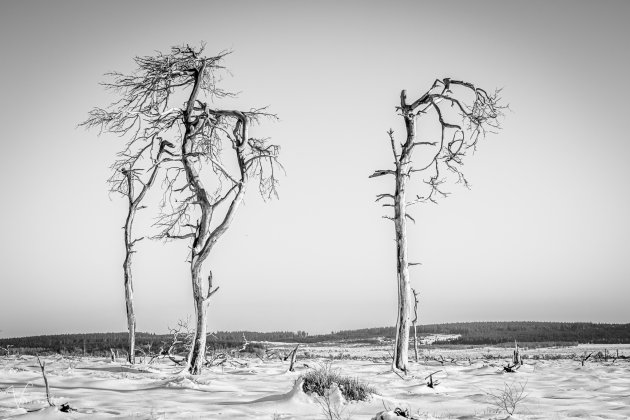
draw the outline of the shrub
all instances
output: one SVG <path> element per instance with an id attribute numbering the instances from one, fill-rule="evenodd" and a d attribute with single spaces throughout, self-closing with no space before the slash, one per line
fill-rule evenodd
<path id="1" fill-rule="evenodd" d="M 503 390 L 498 390 L 494 392 L 488 392 L 486 393 L 490 399 L 489 403 L 510 416 L 512 416 L 516 410 L 518 405 L 528 396 L 524 393 L 527 382 L 517 384 L 513 383 L 511 384 L 505 383 Z"/>
<path id="2" fill-rule="evenodd" d="M 320 367 L 313 369 L 300 376 L 304 381 L 302 390 L 306 393 L 314 393 L 321 397 L 325 396 L 327 391 L 329 390 L 333 383 L 337 384 L 342 394 L 346 401 L 367 401 L 371 394 L 375 392 L 374 388 L 360 381 L 359 379 L 341 375 L 337 369 L 333 369 L 331 363 L 326 363 Z"/>

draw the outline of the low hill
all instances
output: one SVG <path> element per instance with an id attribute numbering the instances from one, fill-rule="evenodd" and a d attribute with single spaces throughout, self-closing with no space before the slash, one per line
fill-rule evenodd
<path id="1" fill-rule="evenodd" d="M 630 324 L 618 324 L 559 322 L 466 322 L 457 323 L 418 325 L 418 335 L 421 337 L 434 334 L 459 334 L 459 338 L 447 344 L 479 345 L 498 344 L 517 341 L 531 343 L 551 342 L 558 343 L 595 343 L 599 344 L 630 343 Z M 0 348 L 6 349 L 9 347 L 17 351 L 30 353 L 34 352 L 81 353 L 96 355 L 107 353 L 112 349 L 124 349 L 127 345 L 127 332 L 99 333 L 48 335 L 0 339 Z M 218 331 L 209 336 L 209 345 L 220 348 L 241 346 L 244 334 L 249 341 L 260 341 L 306 343 L 317 343 L 333 341 L 364 341 L 369 342 L 381 337 L 394 339 L 395 333 L 394 326 L 352 330 L 334 331 L 328 334 L 310 335 L 303 331 L 294 332 L 280 331 L 276 332 L 228 331 Z M 145 349 L 151 346 L 151 352 L 155 352 L 172 340 L 172 334 L 136 333 L 137 348 Z"/>

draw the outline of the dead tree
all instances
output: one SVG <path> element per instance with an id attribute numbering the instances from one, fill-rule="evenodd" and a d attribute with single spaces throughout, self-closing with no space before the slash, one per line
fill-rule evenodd
<path id="1" fill-rule="evenodd" d="M 442 371 L 440 370 L 432 373 L 423 379 L 429 379 L 428 383 L 427 381 L 427 386 L 432 389 L 439 384 L 439 381 L 434 381 L 432 376 L 438 373 Z"/>
<path id="2" fill-rule="evenodd" d="M 169 327 L 169 332 L 173 337 L 168 341 L 163 341 L 157 353 L 152 356 L 148 364 L 152 363 L 157 359 L 167 358 L 180 367 L 186 361 L 186 357 L 180 360 L 176 359 L 176 351 L 183 349 L 189 351 L 193 340 L 194 334 L 189 325 L 189 318 L 185 321 L 180 319 L 174 328 Z"/>
<path id="3" fill-rule="evenodd" d="M 126 306 L 129 336 L 129 345 L 128 360 L 130 364 L 135 364 L 135 341 L 136 321 L 135 312 L 133 304 L 133 287 L 131 263 L 135 244 L 144 239 L 144 237 L 134 238 L 132 234 L 133 223 L 137 210 L 142 208 L 141 204 L 146 194 L 155 181 L 158 172 L 160 160 L 166 147 L 173 146 L 167 141 L 159 140 L 159 148 L 152 167 L 149 171 L 150 175 L 145 183 L 139 178 L 137 169 L 130 165 L 120 171 L 125 176 L 125 186 L 116 187 L 121 189 L 126 194 L 128 201 L 128 210 L 125 222 L 124 229 L 125 259 L 123 264 Z M 136 183 L 140 184 L 139 192 L 136 195 Z"/>
<path id="4" fill-rule="evenodd" d="M 505 366 L 503 366 L 503 371 L 506 373 L 515 373 L 521 366 L 521 364 L 513 362 L 514 363 L 510 364 L 509 363 Z"/>
<path id="5" fill-rule="evenodd" d="M 393 130 L 389 129 L 388 134 L 394 161 L 394 169 L 377 170 L 369 177 L 394 176 L 394 193 L 379 194 L 376 201 L 384 201 L 383 207 L 393 207 L 393 215 L 383 217 L 394 222 L 397 253 L 398 309 L 396 324 L 396 339 L 394 357 L 392 368 L 407 372 L 411 302 L 412 297 L 407 246 L 407 220 L 415 221 L 408 211 L 409 207 L 418 203 L 437 202 L 438 197 L 444 197 L 449 194 L 442 189 L 446 180 L 445 173 L 450 172 L 458 183 L 468 186 L 468 182 L 460 170 L 466 152 L 475 148 L 480 137 L 484 136 L 487 130 L 499 127 L 498 118 L 502 112 L 498 102 L 498 92 L 491 94 L 467 82 L 446 78 L 436 80 L 429 90 L 411 103 L 407 102 L 406 90 L 401 92 L 400 105 L 397 109 L 404 120 L 406 136 L 403 142 L 397 144 Z M 436 140 L 419 140 L 416 135 L 418 122 L 427 121 L 430 117 L 439 124 L 441 135 Z M 413 177 L 419 177 L 427 184 L 428 191 L 411 199 L 407 197 L 408 182 Z M 414 160 L 414 152 L 421 149 L 423 153 Z"/>
<path id="6" fill-rule="evenodd" d="M 42 362 L 37 354 L 37 360 L 42 372 L 43 377 L 45 385 L 46 395 L 47 401 L 49 405 L 49 406 L 53 407 L 56 405 L 51 401 L 50 397 L 50 394 L 48 381 L 45 370 L 46 361 Z"/>
<path id="7" fill-rule="evenodd" d="M 187 99 L 183 107 L 172 111 L 177 115 L 176 122 L 181 134 L 173 140 L 177 153 L 166 160 L 171 163 L 166 170 L 165 191 L 162 212 L 157 224 L 161 232 L 155 237 L 166 239 L 185 239 L 190 241 L 190 271 L 196 320 L 195 336 L 187 362 L 189 373 L 199 374 L 205 362 L 207 330 L 207 313 L 210 299 L 219 287 L 213 287 L 212 271 L 203 265 L 216 244 L 229 228 L 244 198 L 249 181 L 257 180 L 260 194 L 266 199 L 276 196 L 279 147 L 261 139 L 250 137 L 250 127 L 264 117 L 276 118 L 260 109 L 247 111 L 216 109 L 211 100 L 230 95 L 216 86 L 216 72 L 221 69 L 220 63 L 226 53 L 210 58 L 202 56 L 203 47 L 197 49 L 186 46 L 173 49 L 169 56 L 153 57 L 147 60 L 160 62 L 155 76 L 167 80 L 171 90 L 177 87 L 184 88 Z"/>
<path id="8" fill-rule="evenodd" d="M 523 363 L 519 347 L 515 339 L 515 347 L 513 352 L 512 363 L 515 365 L 522 365 Z"/>
<path id="9" fill-rule="evenodd" d="M 208 104 L 197 99 L 205 64 L 201 64 L 199 71 L 195 73 L 196 81 L 188 101 L 189 106 L 184 112 L 183 124 L 185 128 L 181 148 L 181 161 L 185 176 L 185 184 L 176 189 L 190 193 L 159 221 L 163 229 L 159 237 L 170 239 L 191 239 L 190 269 L 197 322 L 195 338 L 188 360 L 190 374 L 197 374 L 201 372 L 205 359 L 207 328 L 207 312 L 211 297 L 219 290 L 213 287 L 212 271 L 208 270 L 202 275 L 203 264 L 218 241 L 229 228 L 244 197 L 249 178 L 258 178 L 260 191 L 267 199 L 276 194 L 276 181 L 274 169 L 278 152 L 277 146 L 266 144 L 264 140 L 250 138 L 248 132 L 251 123 L 256 121 L 263 113 L 257 111 L 253 112 L 229 111 L 211 109 Z M 218 151 L 229 149 L 219 144 L 227 137 L 235 154 L 238 172 L 232 175 L 223 165 Z M 220 180 L 219 192 L 209 191 L 201 177 L 199 168 L 201 163 L 207 163 Z M 268 166 L 264 169 L 261 159 L 267 159 Z M 169 179 L 170 185 L 176 185 L 176 179 Z M 222 214 L 218 212 L 222 207 L 226 208 Z"/>
<path id="10" fill-rule="evenodd" d="M 137 69 L 130 74 L 110 73 L 111 81 L 103 85 L 120 95 L 120 99 L 107 109 L 97 108 L 91 111 L 89 119 L 82 124 L 88 127 L 97 126 L 104 130 L 118 134 L 132 136 L 128 146 L 122 153 L 123 157 L 132 160 L 126 165 L 117 165 L 128 172 L 117 171 L 128 177 L 121 180 L 126 189 L 136 181 L 149 188 L 149 182 L 135 177 L 142 155 L 149 162 L 150 174 L 162 173 L 163 200 L 157 225 L 160 231 L 153 238 L 172 239 L 187 239 L 191 241 L 190 269 L 197 322 L 195 337 L 187 362 L 190 373 L 199 373 L 205 361 L 207 310 L 210 298 L 218 289 L 212 286 L 212 272 L 202 265 L 217 242 L 229 228 L 244 197 L 249 180 L 258 180 L 260 194 L 266 199 L 276 195 L 279 147 L 249 136 L 250 127 L 262 117 L 276 118 L 262 109 L 246 111 L 217 109 L 213 105 L 215 100 L 234 95 L 218 87 L 218 73 L 223 70 L 221 63 L 227 52 L 211 57 L 203 56 L 204 46 L 197 48 L 186 45 L 172 48 L 169 53 L 134 58 Z M 171 104 L 178 99 L 179 106 Z"/>
<path id="11" fill-rule="evenodd" d="M 145 74 L 139 73 L 132 78 L 116 73 L 108 73 L 114 80 L 110 83 L 102 83 L 106 88 L 121 94 L 122 98 L 106 108 L 95 108 L 90 111 L 89 116 L 80 126 L 100 129 L 99 134 L 104 132 L 128 137 L 126 144 L 111 167 L 113 173 L 108 181 L 110 192 L 124 196 L 128 203 L 126 219 L 123 227 L 124 233 L 125 258 L 123 264 L 123 272 L 127 320 L 129 336 L 128 362 L 135 365 L 135 342 L 136 320 L 133 296 L 132 256 L 136 252 L 133 247 L 145 237 L 136 238 L 131 234 L 137 211 L 147 207 L 142 203 L 147 193 L 155 183 L 159 171 L 162 158 L 166 155 L 173 155 L 168 149 L 174 145 L 163 138 L 173 127 L 175 122 L 173 113 L 165 110 L 169 94 L 162 91 L 167 88 L 158 81 L 144 80 L 150 78 L 149 63 L 146 59 L 137 57 L 136 62 Z"/>
<path id="12" fill-rule="evenodd" d="M 289 354 L 285 359 L 290 358 L 290 362 L 289 371 L 292 372 L 294 371 L 294 365 L 297 357 L 297 353 L 299 346 L 299 342 L 296 346 Z"/>

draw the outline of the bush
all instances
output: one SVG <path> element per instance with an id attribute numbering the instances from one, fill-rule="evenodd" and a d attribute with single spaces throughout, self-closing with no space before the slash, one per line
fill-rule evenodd
<path id="1" fill-rule="evenodd" d="M 371 394 L 375 392 L 374 388 L 360 381 L 359 379 L 341 375 L 339 371 L 332 368 L 331 363 L 327 363 L 322 366 L 314 369 L 300 376 L 304 381 L 302 390 L 306 393 L 314 393 L 321 397 L 325 397 L 325 392 L 329 390 L 333 383 L 337 384 L 342 394 L 346 401 L 367 401 Z"/>
<path id="2" fill-rule="evenodd" d="M 512 416 L 516 410 L 518 405 L 528 396 L 524 393 L 527 382 L 517 384 L 513 383 L 511 384 L 505 383 L 503 390 L 499 390 L 494 392 L 488 392 L 486 393 L 490 399 L 489 403 L 510 416 Z"/>

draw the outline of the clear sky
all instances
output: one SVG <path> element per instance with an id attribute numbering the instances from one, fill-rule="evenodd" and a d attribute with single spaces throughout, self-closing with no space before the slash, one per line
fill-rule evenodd
<path id="1" fill-rule="evenodd" d="M 176 44 L 207 42 L 207 53 L 233 49 L 225 63 L 231 71 L 223 86 L 242 94 L 228 105 L 245 108 L 268 105 L 281 119 L 258 127 L 254 133 L 280 144 L 287 175 L 281 179 L 280 200 L 264 204 L 253 187 L 235 222 L 209 259 L 219 291 L 211 301 L 210 330 L 304 330 L 315 332 L 395 324 L 396 286 L 393 228 L 374 198 L 392 188 L 388 181 L 367 176 L 392 164 L 386 130 L 393 127 L 399 137 L 404 133 L 395 111 L 401 88 L 413 99 L 425 91 L 437 76 L 464 79 L 490 90 L 499 87 L 511 108 L 498 135 L 489 136 L 463 167 L 473 189 L 451 186 L 452 195 L 438 205 L 422 205 L 413 213 L 418 223 L 409 227 L 411 259 L 424 264 L 412 269 L 412 283 L 421 295 L 421 323 L 486 320 L 530 320 L 630 322 L 630 245 L 630 179 L 628 122 L 630 2 L 540 1 L 412 2 L 192 1 L 0 1 L 0 6 L 1 151 L 0 156 L 0 337 L 71 332 L 126 331 L 122 276 L 124 200 L 107 194 L 109 167 L 123 140 L 75 128 L 93 106 L 105 106 L 111 99 L 98 84 L 107 70 L 130 71 L 134 55 L 148 55 Z M 139 331 L 162 332 L 193 311 L 185 244 L 141 243 L 135 256 L 135 291 Z"/>

